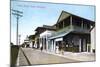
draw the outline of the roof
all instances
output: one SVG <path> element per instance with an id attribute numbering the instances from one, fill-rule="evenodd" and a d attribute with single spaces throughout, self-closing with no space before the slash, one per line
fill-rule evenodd
<path id="1" fill-rule="evenodd" d="M 95 24 L 90 30 L 90 32 L 95 28 Z"/>
<path id="2" fill-rule="evenodd" d="M 45 29 L 42 27 L 38 27 L 34 30 L 37 31 L 40 29 Z"/>
<path id="3" fill-rule="evenodd" d="M 70 14 L 65 12 L 66 11 L 62 11 L 59 17 L 57 22 L 59 22 L 70 16 Z"/>
<path id="4" fill-rule="evenodd" d="M 57 29 L 52 26 L 44 25 L 42 26 L 44 27 L 38 27 L 34 30 L 37 31 L 40 29 L 46 29 L 50 30 L 54 30 Z"/>
<path id="5" fill-rule="evenodd" d="M 72 15 L 77 17 L 82 18 L 89 21 L 94 22 L 96 22 L 86 18 L 84 18 L 80 16 L 70 13 L 66 11 L 62 11 L 57 21 L 57 23 L 58 23 L 68 17 Z"/>
<path id="6" fill-rule="evenodd" d="M 28 37 L 30 40 L 35 38 L 35 35 L 29 35 L 29 37 Z"/>

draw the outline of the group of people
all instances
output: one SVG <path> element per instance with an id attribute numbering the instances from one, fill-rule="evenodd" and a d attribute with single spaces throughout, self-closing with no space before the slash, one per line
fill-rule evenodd
<path id="1" fill-rule="evenodd" d="M 56 52 L 59 53 L 64 54 L 65 44 L 65 42 L 63 41 L 56 43 L 57 44 L 56 47 Z"/>
<path id="2" fill-rule="evenodd" d="M 56 53 L 60 52 L 58 53 L 64 54 L 64 50 L 65 46 L 64 47 L 65 43 L 62 41 L 61 43 L 56 45 L 56 51 L 59 51 Z M 43 46 L 40 46 L 40 50 L 42 51 L 43 50 Z"/>

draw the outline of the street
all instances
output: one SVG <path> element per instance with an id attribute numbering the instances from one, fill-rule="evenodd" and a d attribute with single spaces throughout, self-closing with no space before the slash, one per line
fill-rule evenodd
<path id="1" fill-rule="evenodd" d="M 78 62 L 78 61 L 66 58 L 58 56 L 57 56 L 50 54 L 42 52 L 40 50 L 29 48 L 19 48 L 23 50 L 21 51 L 20 49 L 19 54 L 19 66 L 22 65 L 20 66 L 25 65 L 32 65 L 45 64 L 51 64 L 64 63 L 74 62 Z M 24 56 L 25 53 L 26 57 Z M 22 51 L 23 51 L 23 52 L 22 53 Z M 24 54 L 23 53 L 24 51 Z M 27 59 L 28 59 L 28 60 L 27 61 Z"/>

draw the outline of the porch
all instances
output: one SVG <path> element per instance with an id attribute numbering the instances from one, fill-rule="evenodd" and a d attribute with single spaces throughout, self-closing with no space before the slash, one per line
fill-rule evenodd
<path id="1" fill-rule="evenodd" d="M 56 52 L 57 50 L 61 51 L 62 50 L 70 52 L 90 52 L 91 45 L 90 44 L 90 34 L 80 33 L 72 32 L 66 35 L 62 35 L 64 36 L 56 38 L 50 40 L 51 42 L 51 50 L 52 50 Z"/>

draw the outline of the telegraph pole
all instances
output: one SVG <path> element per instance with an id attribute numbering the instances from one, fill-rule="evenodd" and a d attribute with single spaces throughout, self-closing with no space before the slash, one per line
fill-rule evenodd
<path id="1" fill-rule="evenodd" d="M 19 46 L 20 44 L 21 34 L 20 36 L 19 34 Z"/>
<path id="2" fill-rule="evenodd" d="M 16 28 L 16 45 L 18 45 L 18 32 L 19 22 L 19 18 L 22 17 L 23 12 L 16 10 L 10 9 L 14 12 L 11 13 L 16 16 L 17 25 Z"/>

